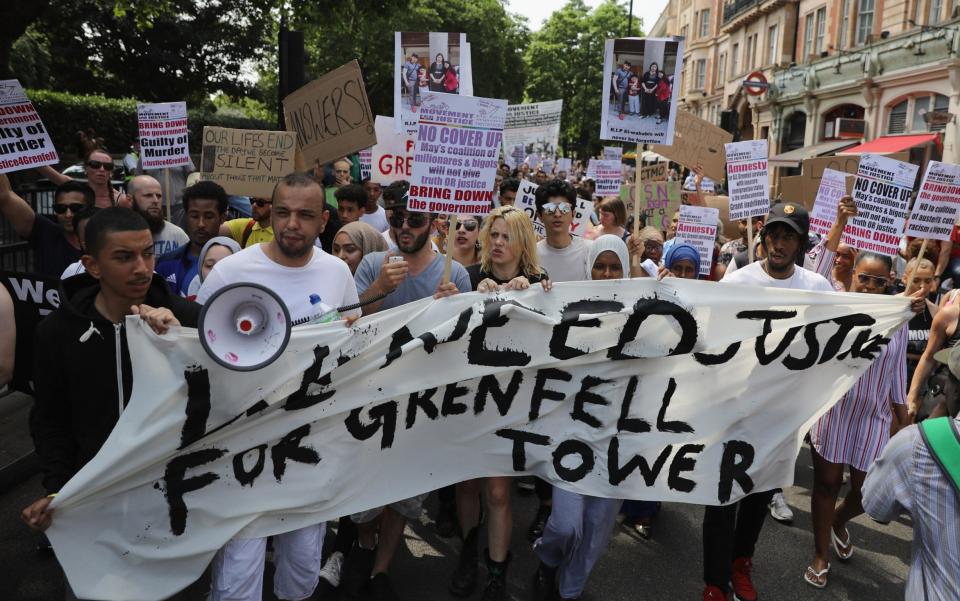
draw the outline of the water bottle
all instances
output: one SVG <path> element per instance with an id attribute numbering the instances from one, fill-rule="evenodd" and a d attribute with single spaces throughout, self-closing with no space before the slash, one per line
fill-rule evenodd
<path id="1" fill-rule="evenodd" d="M 333 308 L 322 302 L 319 295 L 314 293 L 310 295 L 309 299 L 312 307 L 312 316 L 309 323 L 313 324 L 320 323 L 328 323 L 336 320 L 340 318 L 339 313 Z"/>

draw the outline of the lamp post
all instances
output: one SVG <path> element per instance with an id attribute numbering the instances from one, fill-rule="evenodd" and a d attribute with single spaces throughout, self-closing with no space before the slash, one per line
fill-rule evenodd
<path id="1" fill-rule="evenodd" d="M 629 9 L 628 28 L 627 37 L 632 37 L 632 31 L 633 9 L 633 0 L 630 0 Z"/>

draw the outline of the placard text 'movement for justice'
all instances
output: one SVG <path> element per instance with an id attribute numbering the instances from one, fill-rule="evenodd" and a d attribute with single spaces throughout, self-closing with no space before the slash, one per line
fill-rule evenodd
<path id="1" fill-rule="evenodd" d="M 407 206 L 413 212 L 487 214 L 493 199 L 493 187 L 507 106 L 506 100 L 501 100 L 436 93 L 425 95 L 420 108 L 412 177 Z"/>
<path id="2" fill-rule="evenodd" d="M 0 80 L 0 173 L 3 173 L 57 163 L 59 158 L 51 140 L 38 114 L 17 80 Z"/>

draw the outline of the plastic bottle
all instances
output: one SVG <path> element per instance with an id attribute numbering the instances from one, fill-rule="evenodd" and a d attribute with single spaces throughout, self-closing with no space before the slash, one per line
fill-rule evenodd
<path id="1" fill-rule="evenodd" d="M 312 317 L 309 323 L 313 324 L 320 323 L 328 323 L 336 320 L 340 318 L 339 314 L 334 308 L 323 303 L 319 295 L 314 293 L 310 295 L 309 299 L 312 307 Z"/>

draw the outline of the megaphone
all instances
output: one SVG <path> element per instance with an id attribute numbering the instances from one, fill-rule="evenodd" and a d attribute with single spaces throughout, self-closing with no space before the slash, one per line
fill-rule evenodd
<path id="1" fill-rule="evenodd" d="M 207 354 L 222 367 L 238 371 L 254 371 L 270 365 L 282 354 L 288 344 L 291 332 L 291 321 L 287 307 L 276 293 L 259 284 L 241 282 L 225 286 L 213 294 L 201 308 L 198 324 L 200 342 Z"/>

